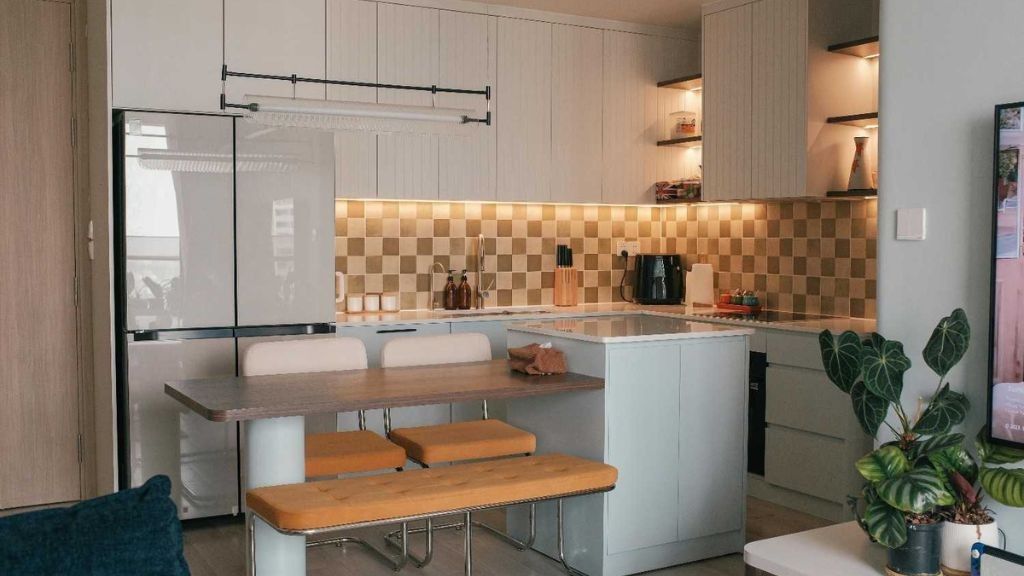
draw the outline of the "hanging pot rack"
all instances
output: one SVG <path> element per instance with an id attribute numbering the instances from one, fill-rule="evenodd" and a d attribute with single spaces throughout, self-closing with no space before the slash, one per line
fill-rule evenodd
<path id="1" fill-rule="evenodd" d="M 491 87 L 487 86 L 481 90 L 442 87 L 437 86 L 407 85 L 325 79 L 304 77 L 293 74 L 289 76 L 242 72 L 229 70 L 227 65 L 222 65 L 222 92 L 220 96 L 220 109 L 224 111 L 228 109 L 242 109 L 251 112 L 259 112 L 259 103 L 240 104 L 227 102 L 225 91 L 223 87 L 229 77 L 284 81 L 290 82 L 294 87 L 299 83 L 346 86 L 428 92 L 435 95 L 439 93 L 477 95 L 485 96 L 487 107 L 485 118 L 463 117 L 463 123 L 480 123 L 490 126 L 492 122 L 491 101 Z"/>

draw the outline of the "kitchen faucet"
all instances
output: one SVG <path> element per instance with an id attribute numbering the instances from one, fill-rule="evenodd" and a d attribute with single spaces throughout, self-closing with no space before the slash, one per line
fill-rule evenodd
<path id="1" fill-rule="evenodd" d="M 434 311 L 437 306 L 436 293 L 434 289 L 434 276 L 435 270 L 439 267 L 442 274 L 446 273 L 447 271 L 444 265 L 438 261 L 434 261 L 428 270 L 428 275 L 430 279 L 430 290 L 428 296 L 428 305 L 430 311 Z"/>
<path id="2" fill-rule="evenodd" d="M 483 275 L 486 271 L 485 264 L 485 247 L 483 234 L 478 235 L 477 254 L 477 280 L 476 303 L 476 309 L 483 309 L 485 306 L 485 299 L 489 297 L 489 290 L 493 287 L 494 281 L 493 277 L 487 287 L 483 289 Z"/>

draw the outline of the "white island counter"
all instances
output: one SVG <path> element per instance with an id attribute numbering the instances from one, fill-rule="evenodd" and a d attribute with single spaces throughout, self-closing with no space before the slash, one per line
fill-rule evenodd
<path id="1" fill-rule="evenodd" d="M 651 315 L 627 314 L 612 316 L 535 321 L 509 326 L 509 347 L 548 342 L 565 353 L 569 371 L 605 379 L 605 390 L 514 401 L 508 407 L 508 422 L 536 433 L 539 453 L 563 452 L 607 462 L 619 468 L 619 482 L 612 493 L 578 498 L 566 503 L 566 554 L 571 564 L 591 576 L 615 576 L 636 573 L 740 551 L 744 545 L 748 343 L 749 329 Z M 553 506 L 540 506 L 536 548 L 556 558 Z M 525 510 L 510 512 L 510 529 L 523 535 L 527 528 Z"/>

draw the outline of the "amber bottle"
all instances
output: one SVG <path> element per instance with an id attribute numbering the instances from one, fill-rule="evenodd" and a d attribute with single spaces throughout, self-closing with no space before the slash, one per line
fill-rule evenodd
<path id="1" fill-rule="evenodd" d="M 461 283 L 459 284 L 458 291 L 458 308 L 462 310 L 467 310 L 471 308 L 473 292 L 467 280 L 467 270 L 463 270 Z"/>
<path id="2" fill-rule="evenodd" d="M 444 289 L 444 308 L 447 310 L 454 310 L 458 308 L 458 288 L 453 278 L 454 271 L 449 269 L 447 280 Z"/>

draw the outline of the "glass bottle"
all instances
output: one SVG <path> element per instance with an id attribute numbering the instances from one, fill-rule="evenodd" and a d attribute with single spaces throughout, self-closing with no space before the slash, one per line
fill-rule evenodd
<path id="1" fill-rule="evenodd" d="M 448 275 L 444 290 L 444 308 L 447 310 L 454 310 L 458 308 L 458 289 L 453 279 L 454 271 L 452 270 L 448 270 Z"/>
<path id="2" fill-rule="evenodd" d="M 458 308 L 462 310 L 467 310 L 471 308 L 472 300 L 472 290 L 468 282 L 467 270 L 463 269 L 462 272 L 462 279 L 458 289 Z"/>

